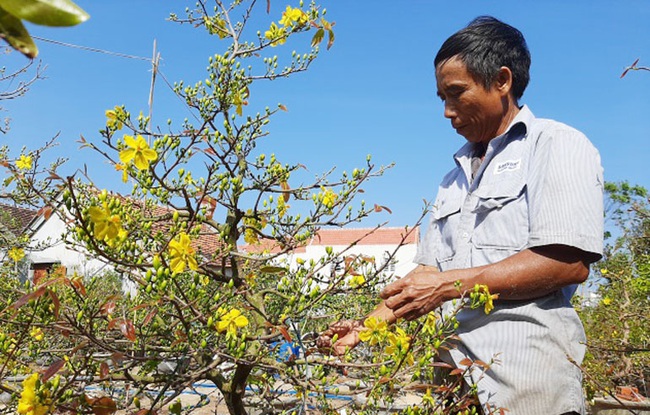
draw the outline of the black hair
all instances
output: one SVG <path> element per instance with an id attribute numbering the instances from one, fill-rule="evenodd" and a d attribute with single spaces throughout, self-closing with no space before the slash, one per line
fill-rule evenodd
<path id="1" fill-rule="evenodd" d="M 451 36 L 443 43 L 434 60 L 435 68 L 457 55 L 465 65 L 469 73 L 484 85 L 487 90 L 491 87 L 501 67 L 507 67 L 512 71 L 513 83 L 512 90 L 514 97 L 518 100 L 523 94 L 528 84 L 530 78 L 529 71 L 531 60 L 530 53 L 523 35 L 519 30 L 491 16 L 480 16 L 471 21 L 468 25 Z"/>

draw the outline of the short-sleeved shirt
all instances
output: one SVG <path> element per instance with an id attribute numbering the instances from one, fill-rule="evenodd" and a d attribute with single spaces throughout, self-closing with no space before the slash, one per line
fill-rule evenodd
<path id="1" fill-rule="evenodd" d="M 524 105 L 504 134 L 490 141 L 483 161 L 472 179 L 473 143 L 468 143 L 455 154 L 456 167 L 444 177 L 430 215 L 429 227 L 421 242 L 416 262 L 437 267 L 442 271 L 493 264 L 527 248 L 558 244 L 574 247 L 598 257 L 603 253 L 603 173 L 598 152 L 582 133 L 562 123 L 538 118 Z M 449 353 L 457 364 L 466 357 L 494 363 L 486 373 L 476 370 L 472 372 L 472 381 L 477 384 L 482 405 L 508 409 L 510 414 L 551 415 L 574 411 L 584 413 L 580 370 L 572 361 L 579 364 L 584 357 L 585 337 L 582 325 L 570 302 L 576 287 L 570 286 L 540 298 L 522 301 L 496 300 L 494 309 L 488 316 L 480 309 L 463 309 L 458 316 L 460 345 Z"/>

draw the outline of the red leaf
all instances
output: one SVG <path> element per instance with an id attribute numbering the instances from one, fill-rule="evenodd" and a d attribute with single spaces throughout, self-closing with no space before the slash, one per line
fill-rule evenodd
<path id="1" fill-rule="evenodd" d="M 108 324 L 107 328 L 110 330 L 114 328 L 118 323 L 122 324 L 121 323 L 123 319 L 119 318 L 115 319 L 113 319 L 108 322 Z"/>
<path id="2" fill-rule="evenodd" d="M 392 378 L 387 376 L 383 376 L 377 381 L 381 384 L 388 383 L 391 379 Z"/>
<path id="3" fill-rule="evenodd" d="M 100 365 L 100 379 L 106 379 L 110 373 L 110 369 L 107 363 L 106 362 L 102 362 Z"/>
<path id="4" fill-rule="evenodd" d="M 39 297 L 43 295 L 46 291 L 47 286 L 43 285 L 36 290 L 30 293 L 25 295 L 19 299 L 16 303 L 15 303 L 10 307 L 16 309 L 27 303 L 31 300 Z"/>
<path id="5" fill-rule="evenodd" d="M 87 293 L 85 286 L 81 277 L 75 277 L 70 280 L 72 287 L 76 289 L 81 295 L 85 297 Z"/>
<path id="6" fill-rule="evenodd" d="M 49 206 L 44 206 L 36 213 L 39 215 L 43 215 L 46 221 L 47 220 L 48 220 L 53 212 L 53 209 Z"/>
<path id="7" fill-rule="evenodd" d="M 284 111 L 287 112 L 288 112 L 288 110 L 286 106 L 282 104 L 279 104 L 279 108 Z"/>
<path id="8" fill-rule="evenodd" d="M 105 315 L 110 315 L 114 313 L 116 306 L 116 305 L 115 301 L 111 300 L 110 300 L 105 303 L 104 303 L 100 309 L 102 314 Z"/>
<path id="9" fill-rule="evenodd" d="M 59 318 L 60 308 L 60 301 L 57 295 L 54 291 L 50 290 L 48 290 L 48 294 L 52 301 L 54 309 L 54 314 L 55 318 Z"/>
<path id="10" fill-rule="evenodd" d="M 621 75 L 620 78 L 622 78 L 630 71 L 628 70 L 634 69 L 639 61 L 639 58 L 637 58 L 631 66 L 627 67 Z"/>
<path id="11" fill-rule="evenodd" d="M 42 382 L 45 382 L 58 372 L 64 367 L 65 363 L 66 362 L 62 359 L 57 361 L 48 367 L 42 374 Z"/>
<path id="12" fill-rule="evenodd" d="M 374 207 L 374 211 L 376 212 L 380 212 L 383 210 L 387 211 L 390 214 L 392 214 L 392 211 L 388 207 L 375 204 Z"/>
<path id="13" fill-rule="evenodd" d="M 292 338 L 287 329 L 285 326 L 279 326 L 278 328 L 281 333 L 287 342 L 292 342 Z"/>
<path id="14" fill-rule="evenodd" d="M 124 353 L 116 352 L 111 355 L 111 359 L 114 365 L 116 365 L 116 366 L 121 364 L 125 357 Z"/>
<path id="15" fill-rule="evenodd" d="M 464 369 L 454 369 L 448 374 L 451 376 L 456 376 L 462 374 L 464 371 Z"/>
<path id="16" fill-rule="evenodd" d="M 142 325 L 145 326 L 149 324 L 153 318 L 157 313 L 157 309 L 154 308 L 146 315 L 144 320 L 143 321 Z"/>
<path id="17" fill-rule="evenodd" d="M 466 358 L 457 363 L 463 366 L 471 366 L 473 363 L 471 359 L 467 358 Z"/>
<path id="18" fill-rule="evenodd" d="M 129 340 L 133 342 L 136 340 L 136 335 L 134 326 L 131 320 L 123 320 L 120 324 L 120 330 L 125 337 Z"/>
<path id="19" fill-rule="evenodd" d="M 453 368 L 453 366 L 447 363 L 443 362 L 433 362 L 429 364 L 435 367 L 440 367 L 449 369 Z"/>
<path id="20" fill-rule="evenodd" d="M 271 5 L 271 1 L 269 0 L 267 0 L 267 14 L 271 13 L 270 12 Z"/>
<path id="21" fill-rule="evenodd" d="M 96 415 L 111 415 L 117 411 L 117 406 L 114 400 L 107 396 L 97 398 L 93 398 L 86 396 L 85 398 L 92 411 Z"/>

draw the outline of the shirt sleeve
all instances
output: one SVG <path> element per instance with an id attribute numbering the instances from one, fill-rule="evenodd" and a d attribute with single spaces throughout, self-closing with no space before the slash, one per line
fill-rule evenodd
<path id="1" fill-rule="evenodd" d="M 571 246 L 602 257 L 604 224 L 603 207 L 603 172 L 598 152 L 585 136 L 580 132 L 562 124 L 543 129 L 537 139 L 535 150 L 532 156 L 528 188 L 529 218 L 530 222 L 529 247 L 557 244 Z"/>

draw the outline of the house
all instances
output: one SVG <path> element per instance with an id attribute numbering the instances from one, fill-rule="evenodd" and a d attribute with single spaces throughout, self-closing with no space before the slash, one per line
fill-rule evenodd
<path id="1" fill-rule="evenodd" d="M 322 229 L 312 238 L 289 253 L 280 257 L 292 267 L 296 267 L 297 261 L 317 261 L 328 255 L 328 251 L 333 252 L 336 258 L 327 271 L 333 274 L 349 273 L 361 263 L 382 270 L 382 274 L 389 277 L 405 275 L 415 267 L 413 260 L 416 254 L 420 228 L 376 227 L 378 228 L 334 228 Z M 91 255 L 83 249 L 74 246 L 64 239 L 70 225 L 66 219 L 65 210 L 56 213 L 43 209 L 39 211 L 4 204 L 0 204 L 0 214 L 13 220 L 0 221 L 0 225 L 10 229 L 14 235 L 26 234 L 30 241 L 26 249 L 24 263 L 28 264 L 28 269 L 23 278 L 28 278 L 36 283 L 45 275 L 55 268 L 67 275 L 77 274 L 89 277 L 114 269 L 110 264 Z M 206 230 L 192 244 L 199 256 L 219 267 L 219 262 L 213 257 L 226 254 L 217 233 Z M 253 253 L 280 251 L 267 241 L 261 245 L 252 246 L 246 245 L 239 247 L 241 251 Z M 154 208 L 153 216 L 159 216 L 169 211 L 164 208 Z M 125 281 L 124 289 L 135 294 L 135 287 Z M 229 273 L 229 262 L 223 272 Z"/>
<path id="2" fill-rule="evenodd" d="M 335 274 L 355 272 L 351 268 L 363 263 L 382 270 L 383 274 L 389 276 L 403 276 L 415 268 L 413 261 L 416 255 L 419 238 L 419 228 L 389 227 L 378 227 L 376 228 L 328 228 L 319 230 L 316 235 L 304 244 L 293 250 L 289 254 L 280 256 L 279 260 L 288 262 L 290 268 L 295 268 L 298 261 L 317 261 L 326 256 L 330 250 L 336 258 L 330 266 L 330 273 Z M 246 245 L 239 247 L 243 252 L 254 253 L 266 252 L 272 254 L 280 251 L 279 247 L 271 242 L 266 241 L 258 245 Z"/>
<path id="3" fill-rule="evenodd" d="M 110 269 L 109 265 L 85 253 L 74 249 L 64 239 L 69 226 L 59 214 L 54 214 L 48 209 L 34 210 L 0 203 L 0 227 L 8 228 L 15 238 L 25 234 L 30 241 L 25 248 L 25 257 L 23 261 L 28 267 L 26 274 L 19 276 L 23 278 L 27 278 L 37 284 L 40 279 L 56 268 L 65 275 L 71 275 L 75 273 L 89 277 Z"/>

